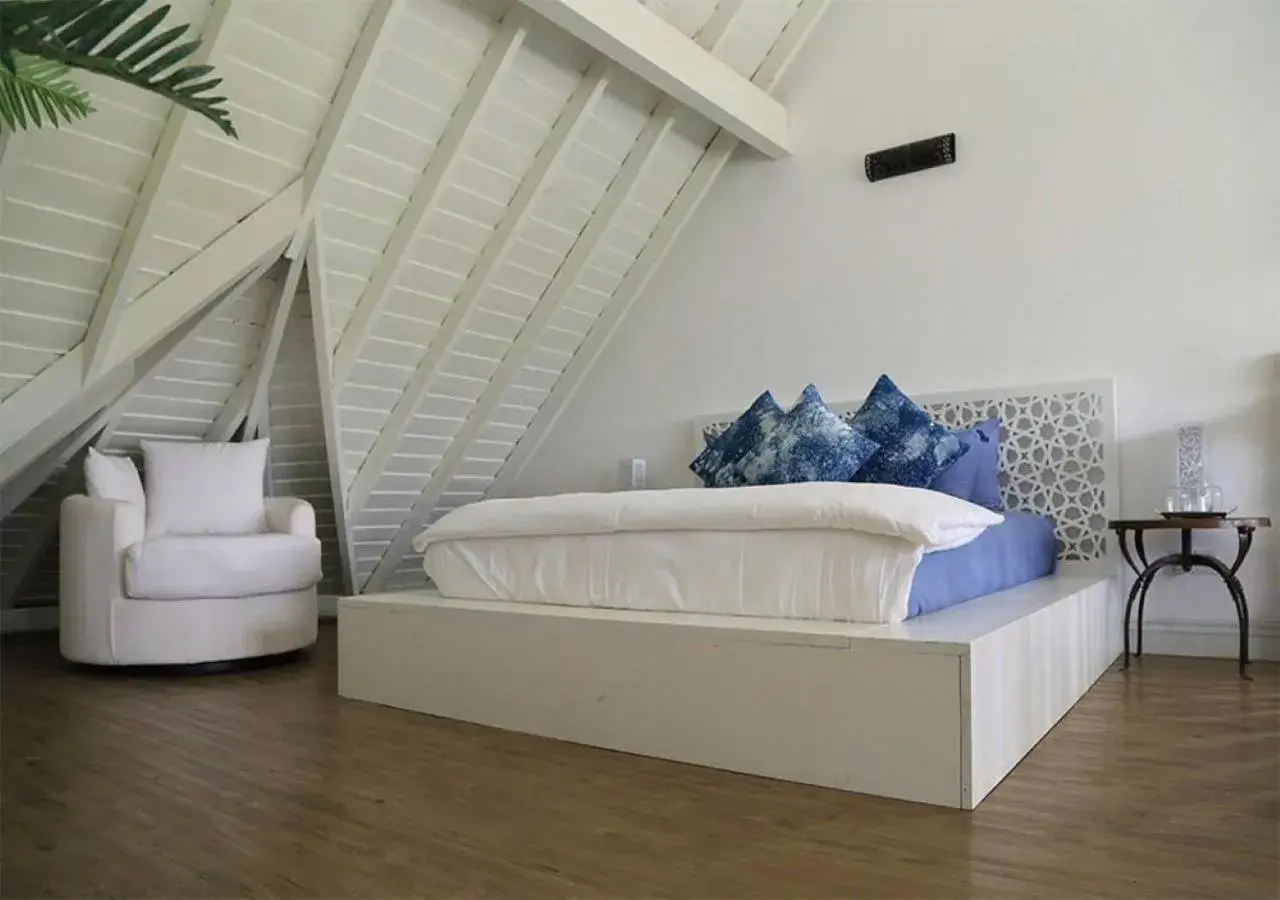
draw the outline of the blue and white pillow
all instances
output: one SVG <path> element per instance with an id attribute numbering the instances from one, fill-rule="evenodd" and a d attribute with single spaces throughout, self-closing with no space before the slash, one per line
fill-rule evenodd
<path id="1" fill-rule="evenodd" d="M 1003 505 L 998 481 L 999 463 L 1000 419 L 992 418 L 966 429 L 953 432 L 968 449 L 963 455 L 938 475 L 930 485 L 930 489 L 953 495 L 995 511 L 1003 511 Z"/>
<path id="2" fill-rule="evenodd" d="M 740 486 L 746 483 L 737 468 L 737 463 L 785 414 L 769 391 L 765 391 L 719 436 L 707 440 L 707 445 L 690 464 L 690 469 L 709 487 L 723 487 Z"/>
<path id="3" fill-rule="evenodd" d="M 851 428 L 826 406 L 815 386 L 811 384 L 804 389 L 798 402 L 767 430 L 736 464 L 745 484 L 762 485 L 807 482 L 848 482 L 860 468 L 879 448 L 877 443 Z"/>
<path id="4" fill-rule="evenodd" d="M 914 487 L 927 487 L 948 467 L 965 454 L 969 448 L 954 434 L 933 419 L 899 389 L 887 375 L 882 373 L 861 408 L 847 422 L 852 428 L 878 444 L 880 448 L 854 476 L 853 481 L 883 483 Z"/>

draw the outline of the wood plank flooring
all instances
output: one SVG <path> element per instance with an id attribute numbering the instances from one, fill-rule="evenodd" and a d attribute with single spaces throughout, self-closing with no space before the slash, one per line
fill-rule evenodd
<path id="1" fill-rule="evenodd" d="M 501 732 L 336 698 L 334 629 L 326 628 L 310 661 L 243 674 L 180 678 L 85 674 L 62 666 L 48 638 L 18 638 L 0 648 L 0 893 L 5 897 L 627 897 L 1137 897 L 1276 898 L 1280 891 L 1280 666 L 1257 664 L 1253 683 L 1238 681 L 1233 662 L 1149 657 L 1127 675 L 1113 669 L 974 814 L 775 782 Z"/>

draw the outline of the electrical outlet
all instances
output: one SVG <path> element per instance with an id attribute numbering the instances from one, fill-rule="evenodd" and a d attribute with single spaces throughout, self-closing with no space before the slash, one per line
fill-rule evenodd
<path id="1" fill-rule="evenodd" d="M 634 458 L 630 460 L 630 487 L 634 490 L 644 490 L 646 482 L 646 461 L 642 458 Z"/>

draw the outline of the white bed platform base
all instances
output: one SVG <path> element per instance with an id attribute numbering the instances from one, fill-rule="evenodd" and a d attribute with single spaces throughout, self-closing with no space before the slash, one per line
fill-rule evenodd
<path id="1" fill-rule="evenodd" d="M 455 601 L 426 590 L 341 598 L 339 605 L 339 693 L 346 697 L 545 737 L 761 776 L 944 806 L 974 809 L 1119 657 L 1121 633 L 1117 579 L 1087 563 L 1064 565 L 1060 574 L 895 626 L 562 607 L 518 603 Z"/>

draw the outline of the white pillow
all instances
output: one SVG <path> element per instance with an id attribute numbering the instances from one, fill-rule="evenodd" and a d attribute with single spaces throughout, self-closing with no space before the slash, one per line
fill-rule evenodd
<path id="1" fill-rule="evenodd" d="M 264 478 L 269 440 L 262 439 L 248 442 L 201 443 L 141 441 L 144 454 L 147 505 L 146 534 L 151 537 L 167 534 L 198 535 L 258 534 L 266 529 Z"/>
<path id="2" fill-rule="evenodd" d="M 94 498 L 127 502 L 145 509 L 146 499 L 141 479 L 135 464 L 129 456 L 104 454 L 90 446 L 85 462 L 85 476 L 88 495 Z"/>

